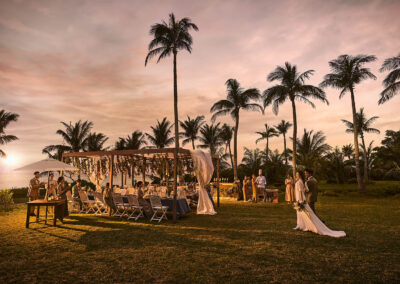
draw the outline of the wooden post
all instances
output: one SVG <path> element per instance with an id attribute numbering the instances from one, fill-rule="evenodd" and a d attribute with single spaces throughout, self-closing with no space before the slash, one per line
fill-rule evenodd
<path id="1" fill-rule="evenodd" d="M 110 179 L 109 180 L 111 190 L 113 187 L 113 179 L 114 163 L 114 155 L 111 155 L 109 167 L 109 177 Z"/>
<path id="2" fill-rule="evenodd" d="M 173 221 L 176 222 L 177 204 L 177 185 L 178 159 L 178 150 L 179 149 L 175 148 L 174 155 L 174 172 L 173 191 Z"/>
<path id="3" fill-rule="evenodd" d="M 146 159 L 143 155 L 143 159 L 142 172 L 142 177 L 143 189 L 143 193 L 144 191 L 145 185 L 145 181 L 146 165 Z"/>
<path id="4" fill-rule="evenodd" d="M 220 164 L 219 157 L 217 160 L 217 206 L 219 209 L 220 205 L 220 167 L 219 169 Z"/>

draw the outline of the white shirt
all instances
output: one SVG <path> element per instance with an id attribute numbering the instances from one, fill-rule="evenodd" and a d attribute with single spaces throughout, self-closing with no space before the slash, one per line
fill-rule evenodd
<path id="1" fill-rule="evenodd" d="M 265 176 L 258 176 L 256 179 L 256 183 L 258 187 L 262 187 L 265 188 L 267 184 L 267 180 L 266 180 Z"/>

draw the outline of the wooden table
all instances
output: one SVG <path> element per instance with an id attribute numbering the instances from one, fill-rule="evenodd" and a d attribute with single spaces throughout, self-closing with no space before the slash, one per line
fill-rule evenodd
<path id="1" fill-rule="evenodd" d="M 65 200 L 53 200 L 49 201 L 43 200 L 35 200 L 33 201 L 27 202 L 27 211 L 26 224 L 26 228 L 29 228 L 29 224 L 32 223 L 38 223 L 43 222 L 47 224 L 48 211 L 48 207 L 52 207 L 54 208 L 53 213 L 54 211 L 53 218 L 53 225 L 56 226 L 56 222 L 59 218 L 62 223 L 63 221 L 64 214 Z M 32 206 L 37 208 L 36 213 L 36 221 L 34 222 L 30 222 L 30 214 Z M 40 207 L 45 205 L 46 209 L 45 214 L 45 218 L 44 220 L 40 220 L 39 216 L 40 212 Z"/>
<path id="2" fill-rule="evenodd" d="M 278 203 L 278 198 L 279 190 L 277 189 L 266 189 L 267 196 L 269 196 L 272 200 L 273 203 Z"/>

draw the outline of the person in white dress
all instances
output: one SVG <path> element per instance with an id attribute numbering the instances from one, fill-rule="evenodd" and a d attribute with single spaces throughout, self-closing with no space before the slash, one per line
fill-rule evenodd
<path id="1" fill-rule="evenodd" d="M 297 226 L 293 229 L 304 231 L 309 231 L 313 232 L 317 234 L 329 236 L 338 238 L 341 237 L 345 237 L 346 233 L 343 231 L 334 231 L 329 229 L 315 214 L 307 203 L 304 206 L 304 210 L 300 209 L 297 210 Z M 301 203 L 306 200 L 305 193 L 304 176 L 301 171 L 296 172 L 295 195 L 296 201 Z"/>

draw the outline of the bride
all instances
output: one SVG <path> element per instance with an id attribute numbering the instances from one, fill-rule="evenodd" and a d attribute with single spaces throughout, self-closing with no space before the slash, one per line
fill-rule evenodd
<path id="1" fill-rule="evenodd" d="M 295 195 L 296 200 L 298 203 L 304 203 L 304 206 L 303 208 L 297 208 L 297 226 L 293 229 L 304 231 L 311 231 L 317 234 L 329 236 L 334 237 L 343 237 L 347 234 L 343 231 L 334 231 L 329 229 L 315 214 L 307 203 L 305 203 L 305 194 L 304 176 L 302 172 L 296 172 Z"/>

